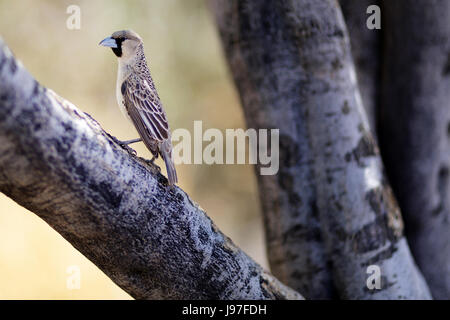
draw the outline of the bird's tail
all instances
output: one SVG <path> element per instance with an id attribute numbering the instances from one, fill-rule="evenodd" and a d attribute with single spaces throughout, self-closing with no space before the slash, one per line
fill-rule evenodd
<path id="1" fill-rule="evenodd" d="M 172 155 L 172 151 L 170 147 L 169 151 L 166 151 L 161 153 L 162 157 L 164 160 L 168 177 L 168 179 L 169 185 L 173 185 L 177 183 L 178 181 L 177 175 Z"/>

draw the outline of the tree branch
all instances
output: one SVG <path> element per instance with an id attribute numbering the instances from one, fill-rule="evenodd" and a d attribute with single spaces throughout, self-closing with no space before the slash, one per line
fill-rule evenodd
<path id="1" fill-rule="evenodd" d="M 132 296 L 139 299 L 299 299 L 300 295 L 282 284 L 258 265 L 219 231 L 201 208 L 190 200 L 187 194 L 177 187 L 167 187 L 165 179 L 154 166 L 147 165 L 143 160 L 127 153 L 92 119 L 50 90 L 41 87 L 12 55 L 0 38 L 0 190 L 19 204 L 37 214 L 96 265 L 117 284 Z"/>

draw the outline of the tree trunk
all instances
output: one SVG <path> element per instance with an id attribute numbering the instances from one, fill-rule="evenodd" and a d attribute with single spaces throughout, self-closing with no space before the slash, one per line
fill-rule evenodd
<path id="1" fill-rule="evenodd" d="M 363 108 L 350 51 L 349 40 L 341 12 L 336 1 L 298 0 L 269 1 L 227 0 L 215 0 L 213 7 L 230 67 L 240 94 L 248 126 L 256 128 L 280 128 L 280 171 L 278 176 L 258 176 L 266 224 L 270 262 L 275 274 L 295 288 L 301 288 L 306 297 L 331 297 L 330 271 L 326 261 L 331 260 L 334 283 L 341 298 L 356 299 L 430 299 L 429 291 L 411 256 L 403 231 L 401 215 L 389 186 L 384 178 L 382 165 L 377 146 L 370 132 L 366 114 Z M 381 290 L 371 290 L 366 286 L 368 265 L 376 265 L 382 270 Z"/>
<path id="2" fill-rule="evenodd" d="M 260 197 L 264 215 L 269 263 L 274 274 L 310 299 L 319 299 L 332 298 L 334 293 L 329 262 L 326 256 L 318 218 L 312 151 L 308 142 L 307 115 L 304 110 L 297 107 L 301 98 L 300 91 L 303 77 L 295 72 L 298 68 L 297 44 L 292 38 L 292 25 L 287 21 L 283 6 L 265 1 L 215 1 L 212 9 L 215 13 L 232 72 L 239 90 L 248 127 L 257 129 L 270 128 L 280 128 L 280 169 L 277 175 L 260 175 L 256 166 Z"/>
<path id="3" fill-rule="evenodd" d="M 12 55 L 0 38 L 0 190 L 19 204 L 37 214 L 96 265 L 117 284 L 132 296 L 141 299 L 299 299 L 300 295 L 282 284 L 258 265 L 218 230 L 203 210 L 188 197 L 179 187 L 167 187 L 167 181 L 158 171 L 156 167 L 126 152 L 92 119 L 74 106 L 51 91 L 41 87 Z"/>
<path id="4" fill-rule="evenodd" d="M 379 131 L 380 144 L 388 175 L 404 216 L 406 225 L 406 233 L 412 252 L 425 276 L 434 297 L 440 299 L 450 299 L 450 181 L 449 177 L 450 163 L 450 54 L 450 2 L 445 0 L 419 0 L 403 1 L 383 1 L 383 10 L 384 24 L 383 87 Z"/>

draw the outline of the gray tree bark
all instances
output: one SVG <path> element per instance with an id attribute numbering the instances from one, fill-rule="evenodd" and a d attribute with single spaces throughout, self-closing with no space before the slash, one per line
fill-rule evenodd
<path id="1" fill-rule="evenodd" d="M 280 171 L 278 176 L 258 176 L 261 199 L 265 216 L 270 262 L 274 273 L 292 287 L 301 288 L 306 297 L 330 297 L 332 293 L 331 276 L 341 298 L 358 299 L 430 299 L 429 290 L 412 257 L 404 236 L 401 215 L 384 174 L 377 146 L 371 134 L 359 92 L 346 29 L 337 1 L 295 0 L 272 1 L 226 0 L 214 0 L 213 7 L 226 55 L 239 92 L 248 126 L 255 128 L 280 128 Z M 369 290 L 366 284 L 368 265 L 380 266 L 383 283 L 380 290 Z M 331 262 L 331 268 L 327 265 L 328 258 Z"/>
<path id="2" fill-rule="evenodd" d="M 0 191 L 39 216 L 96 265 L 118 285 L 135 298 L 142 299 L 297 299 L 302 298 L 298 293 L 285 286 L 264 270 L 220 232 L 202 209 L 196 204 L 178 187 L 168 187 L 165 179 L 155 167 L 125 151 L 91 118 L 50 90 L 41 87 L 13 56 L 0 38 Z"/>
<path id="3" fill-rule="evenodd" d="M 366 12 L 368 7 L 372 5 L 380 5 L 379 1 L 369 0 L 339 0 L 342 11 L 349 34 L 352 54 L 357 73 L 358 85 L 369 122 L 371 133 L 376 136 L 377 111 L 380 99 L 381 38 L 382 31 L 375 29 L 368 29 L 366 23 L 369 16 Z"/>
<path id="4" fill-rule="evenodd" d="M 450 300 L 450 181 L 449 177 L 450 161 L 450 2 L 445 0 L 383 1 L 384 32 L 383 85 L 379 132 L 380 145 L 390 181 L 397 197 L 405 219 L 407 237 L 414 255 L 429 285 L 434 298 Z"/>

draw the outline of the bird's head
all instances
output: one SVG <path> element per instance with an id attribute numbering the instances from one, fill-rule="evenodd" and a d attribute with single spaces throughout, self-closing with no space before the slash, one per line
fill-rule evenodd
<path id="1" fill-rule="evenodd" d="M 100 46 L 110 47 L 116 56 L 120 59 L 127 60 L 135 55 L 139 45 L 143 43 L 142 39 L 136 32 L 129 30 L 124 30 L 120 31 L 114 32 L 111 36 L 106 38 L 99 43 Z"/>

